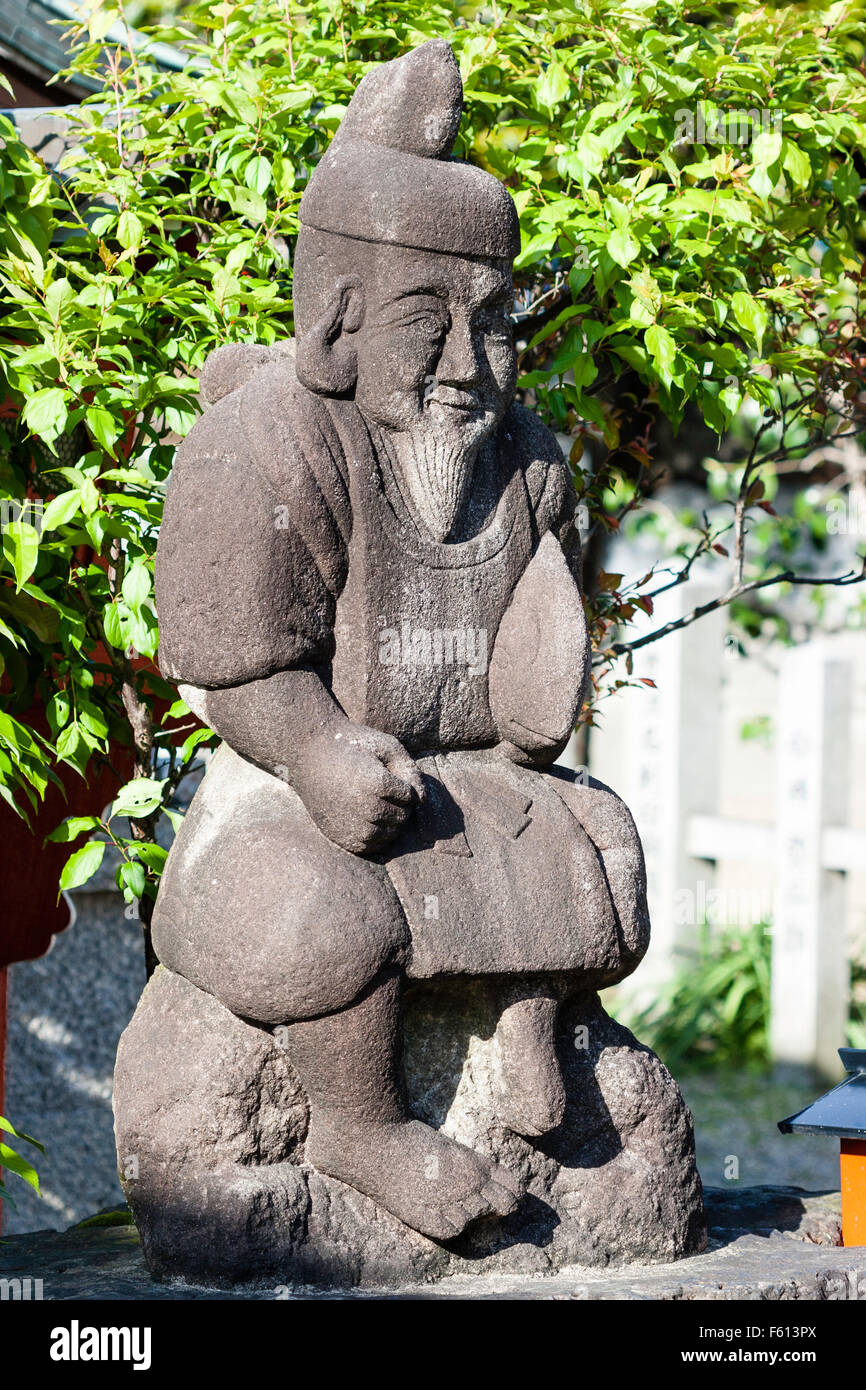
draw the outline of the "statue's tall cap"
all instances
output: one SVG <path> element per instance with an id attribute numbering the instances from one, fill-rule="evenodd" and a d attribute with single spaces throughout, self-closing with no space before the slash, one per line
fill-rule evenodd
<path id="1" fill-rule="evenodd" d="M 513 259 L 520 247 L 519 222 L 514 204 L 503 183 L 481 169 L 450 158 L 462 110 L 462 85 L 457 62 L 447 42 L 433 39 L 408 54 L 371 70 L 359 84 L 333 141 L 313 173 L 300 205 L 301 225 L 364 240 L 456 254 Z"/>

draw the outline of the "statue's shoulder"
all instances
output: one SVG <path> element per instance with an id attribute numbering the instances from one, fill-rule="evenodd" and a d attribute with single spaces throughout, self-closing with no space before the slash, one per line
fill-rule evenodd
<path id="1" fill-rule="evenodd" d="M 208 404 L 178 450 L 166 499 L 169 531 L 180 511 L 195 509 L 192 499 L 207 495 L 215 500 L 231 498 L 231 506 L 221 508 L 229 519 L 242 506 L 252 528 L 255 516 L 272 516 L 275 505 L 301 532 L 310 527 L 340 555 L 353 526 L 346 457 L 326 402 L 298 382 L 294 367 L 294 353 L 285 346 L 268 347 L 251 345 L 226 345 L 209 356 L 201 373 L 201 393 Z"/>
<path id="2" fill-rule="evenodd" d="M 211 407 L 241 391 L 258 378 L 260 389 L 276 375 L 294 379 L 294 345 L 292 339 L 283 343 L 268 345 L 248 343 L 226 344 L 212 351 L 203 365 L 200 378 L 200 387 L 203 398 Z"/>
<path id="3" fill-rule="evenodd" d="M 179 449 L 178 464 L 186 469 L 216 458 L 240 468 L 260 470 L 271 483 L 283 485 L 286 467 L 293 471 L 310 453 L 310 439 L 317 441 L 325 434 L 336 438 L 324 405 L 297 381 L 294 364 L 294 344 L 290 341 L 278 345 L 228 344 L 216 349 L 205 361 L 200 378 L 200 392 L 206 407 Z"/>
<path id="4" fill-rule="evenodd" d="M 180 447 L 176 466 L 189 467 L 198 462 L 216 458 L 229 463 L 233 458 L 238 465 L 249 465 L 261 453 L 275 410 L 283 409 L 295 380 L 292 356 L 282 348 L 251 344 L 226 344 L 211 353 L 202 367 L 199 384 L 203 410 Z"/>
<path id="5" fill-rule="evenodd" d="M 536 413 L 515 402 L 510 408 L 500 428 L 503 440 L 510 454 L 523 472 L 531 505 L 545 529 L 571 505 L 577 504 L 571 474 L 555 434 L 542 421 Z"/>

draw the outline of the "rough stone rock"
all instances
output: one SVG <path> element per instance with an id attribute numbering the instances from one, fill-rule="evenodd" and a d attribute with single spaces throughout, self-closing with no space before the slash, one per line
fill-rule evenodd
<path id="1" fill-rule="evenodd" d="M 756 1186 L 739 1189 L 710 1189 L 705 1192 L 710 1249 L 741 1235 L 776 1231 L 790 1233 L 800 1239 L 817 1245 L 838 1247 L 842 1245 L 841 1205 L 838 1194 L 810 1194 L 797 1187 Z"/>
<path id="2" fill-rule="evenodd" d="M 440 1244 L 413 1231 L 356 1190 L 315 1171 L 304 1159 L 308 1109 L 302 1087 L 276 1034 L 236 1018 L 213 998 L 162 967 L 147 987 L 139 1009 L 121 1041 L 116 1078 L 117 1141 L 120 1166 L 151 1269 L 160 1277 L 227 1279 L 281 1278 L 288 1282 L 375 1286 L 434 1281 L 456 1274 L 549 1273 L 574 1264 L 607 1266 L 634 1260 L 673 1260 L 703 1248 L 704 1228 L 690 1117 L 675 1083 L 655 1055 L 605 1014 L 594 994 L 571 1001 L 561 1018 L 557 1042 L 568 1105 L 561 1125 L 541 1139 L 525 1139 L 498 1123 L 495 1112 L 497 1000 L 490 984 L 475 982 L 415 985 L 406 1000 L 405 1069 L 413 1114 L 517 1173 L 526 1196 L 512 1217 L 480 1223 L 458 1240 Z"/>

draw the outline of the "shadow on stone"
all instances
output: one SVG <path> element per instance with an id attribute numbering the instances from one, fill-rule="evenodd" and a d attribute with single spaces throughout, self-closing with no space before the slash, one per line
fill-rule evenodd
<path id="1" fill-rule="evenodd" d="M 841 1216 L 838 1193 L 808 1191 L 794 1187 L 755 1186 L 738 1189 L 708 1188 L 705 1192 L 709 1248 L 718 1249 L 731 1244 L 747 1233 L 768 1240 L 777 1232 L 787 1232 L 815 1245 L 837 1247 L 842 1245 Z"/>

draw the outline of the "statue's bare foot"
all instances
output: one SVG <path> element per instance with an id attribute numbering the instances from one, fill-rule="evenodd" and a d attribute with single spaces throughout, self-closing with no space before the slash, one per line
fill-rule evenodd
<path id="1" fill-rule="evenodd" d="M 494 1039 L 496 1113 L 501 1122 L 514 1133 L 529 1137 L 538 1137 L 556 1128 L 565 1117 L 566 1095 L 555 1047 L 555 1034 L 558 1000 L 550 997 L 532 997 L 518 1000 L 504 1009 Z"/>
<path id="2" fill-rule="evenodd" d="M 434 1239 L 447 1240 L 457 1236 L 475 1219 L 489 1215 L 505 1216 L 515 1209 L 522 1194 L 514 1178 L 500 1166 L 417 1120 L 357 1124 L 341 1116 L 326 1119 L 313 1116 L 305 1154 L 315 1169 L 358 1189 L 410 1227 Z"/>

